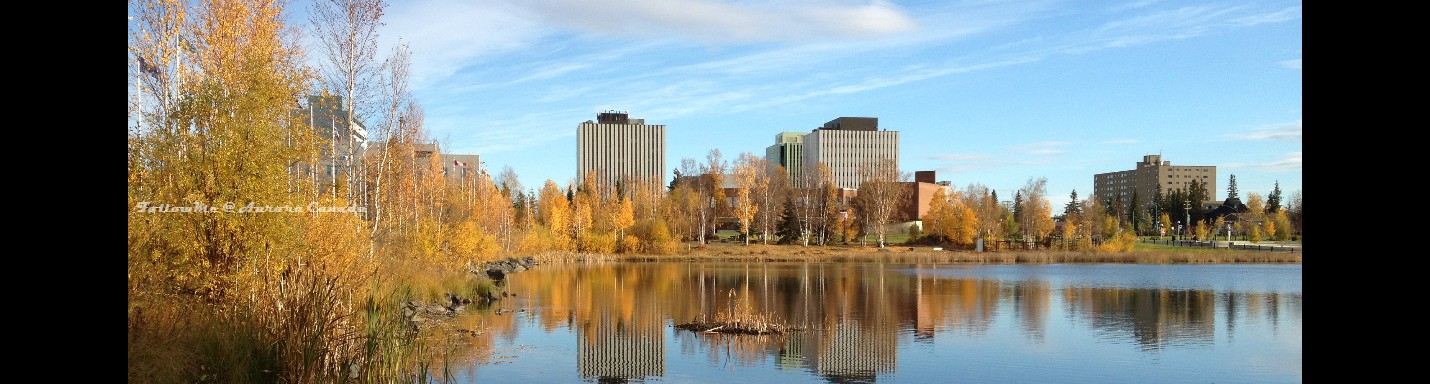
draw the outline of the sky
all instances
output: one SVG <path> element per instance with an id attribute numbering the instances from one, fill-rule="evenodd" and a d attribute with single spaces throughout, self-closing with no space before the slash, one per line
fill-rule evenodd
<path id="1" fill-rule="evenodd" d="M 537 189 L 547 178 L 563 185 L 576 176 L 576 126 L 609 109 L 667 127 L 666 179 L 685 157 L 702 160 L 712 148 L 731 161 L 744 151 L 762 155 L 780 131 L 807 132 L 838 116 L 877 117 L 881 128 L 900 132 L 900 169 L 905 172 L 931 170 L 960 188 L 976 183 L 992 188 L 1006 201 L 1033 178 L 1047 178 L 1047 196 L 1058 213 L 1074 190 L 1082 200 L 1092 195 L 1094 174 L 1132 169 L 1143 155 L 1159 154 L 1173 165 L 1217 166 L 1217 200 L 1225 198 L 1229 175 L 1235 175 L 1242 199 L 1252 192 L 1267 196 L 1278 181 L 1285 199 L 1302 185 L 1302 1 L 1108 1 L 628 0 L 580 1 L 575 0 L 391 1 L 379 32 L 384 53 L 401 41 L 411 47 L 414 96 L 425 107 L 426 127 L 447 153 L 477 154 L 492 174 L 510 165 L 526 189 Z M 305 0 L 289 5 L 298 19 L 305 17 Z"/>

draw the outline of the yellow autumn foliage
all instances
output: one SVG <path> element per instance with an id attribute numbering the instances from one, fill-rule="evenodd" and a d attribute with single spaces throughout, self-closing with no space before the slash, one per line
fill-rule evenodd
<path id="1" fill-rule="evenodd" d="M 490 260 L 495 258 L 499 250 L 496 238 L 488 234 L 473 220 L 468 220 L 459 224 L 452 232 L 450 242 L 452 255 L 457 260 L 464 263 L 469 262 L 480 262 Z"/>
<path id="2" fill-rule="evenodd" d="M 1109 252 L 1113 253 L 1120 252 L 1127 252 L 1132 250 L 1137 241 L 1137 236 L 1129 231 L 1125 231 L 1118 234 L 1111 239 L 1102 243 L 1097 249 L 1099 252 Z"/>

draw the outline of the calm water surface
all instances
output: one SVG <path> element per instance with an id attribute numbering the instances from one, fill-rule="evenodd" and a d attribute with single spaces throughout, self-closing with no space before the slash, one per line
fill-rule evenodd
<path id="1" fill-rule="evenodd" d="M 794 383 L 799 382 L 863 382 L 1220 383 L 1302 383 L 1302 265 L 1154 265 L 1112 264 L 1016 265 L 920 265 L 875 263 L 622 263 L 545 265 L 507 277 L 506 290 L 517 295 L 489 308 L 472 311 L 458 319 L 453 328 L 479 330 L 477 335 L 453 330 L 447 338 L 456 349 L 447 374 L 457 382 L 613 382 L 629 381 Z M 674 325 L 731 313 L 763 313 L 806 330 L 771 336 L 703 334 L 674 329 Z"/>

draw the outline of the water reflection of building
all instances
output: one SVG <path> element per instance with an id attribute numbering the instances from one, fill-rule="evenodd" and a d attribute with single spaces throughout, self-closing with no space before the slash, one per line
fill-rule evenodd
<path id="1" fill-rule="evenodd" d="M 896 353 L 897 341 L 895 329 L 889 324 L 882 325 L 862 323 L 858 318 L 839 322 L 831 329 L 824 331 L 821 336 L 823 343 L 816 358 L 815 369 L 821 376 L 842 381 L 852 380 L 867 381 L 874 381 L 877 372 L 893 372 L 896 366 Z"/>
<path id="2" fill-rule="evenodd" d="M 589 328 L 584 327 L 580 328 L 589 334 L 578 336 L 578 368 L 583 378 L 615 379 L 635 379 L 650 376 L 663 376 L 665 369 L 665 345 L 663 328 L 647 326 L 634 326 L 630 323 L 614 321 L 602 321 Z"/>
<path id="3" fill-rule="evenodd" d="M 784 342 L 778 353 L 778 366 L 782 369 L 796 369 L 804 366 L 805 354 L 805 336 L 806 332 L 792 332 L 785 335 Z"/>
<path id="4" fill-rule="evenodd" d="M 1276 327 L 1278 313 L 1300 319 L 1301 295 L 1102 287 L 1063 288 L 1042 280 L 1007 280 L 957 277 L 941 271 L 896 270 L 897 265 L 817 263 L 718 263 L 662 264 L 552 265 L 528 272 L 512 282 L 512 291 L 539 303 L 540 327 L 569 326 L 578 333 L 578 371 L 584 380 L 636 380 L 665 376 L 665 349 L 676 349 L 675 359 L 704 358 L 710 366 L 774 366 L 783 370 L 802 370 L 831 381 L 872 381 L 897 371 L 899 339 L 927 340 L 952 334 L 952 340 L 994 338 L 1011 326 L 1035 341 L 1056 335 L 1043 329 L 1072 315 L 1077 326 L 1090 326 L 1095 337 L 1110 339 L 1114 344 L 1142 346 L 1144 352 L 1214 343 L 1217 336 L 1231 337 L 1236 322 L 1265 321 Z M 669 331 L 669 322 L 710 321 L 730 312 L 772 316 L 772 320 L 806 329 L 777 336 L 725 335 Z"/>

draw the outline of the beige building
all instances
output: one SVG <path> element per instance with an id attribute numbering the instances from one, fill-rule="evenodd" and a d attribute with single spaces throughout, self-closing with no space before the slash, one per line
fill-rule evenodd
<path id="1" fill-rule="evenodd" d="M 878 119 L 870 117 L 841 117 L 830 121 L 804 136 L 802 147 L 803 162 L 805 166 L 812 166 L 821 162 L 830 168 L 836 183 L 841 188 L 857 189 L 861 180 L 860 169 L 865 166 L 874 165 L 878 160 L 892 159 L 897 169 L 899 158 L 899 131 L 878 130 Z"/>
<path id="2" fill-rule="evenodd" d="M 646 125 L 643 119 L 633 119 L 625 112 L 606 111 L 598 114 L 595 121 L 589 120 L 578 125 L 577 140 L 578 179 L 584 179 L 587 173 L 594 172 L 599 182 L 610 183 L 625 179 L 643 179 L 656 180 L 660 186 L 665 186 L 665 125 Z"/>
<path id="3" fill-rule="evenodd" d="M 359 183 L 363 180 L 355 176 L 360 172 L 361 159 L 368 148 L 368 133 L 364 123 L 359 119 L 351 119 L 351 113 L 344 108 L 344 104 L 340 96 L 322 96 L 315 95 L 307 97 L 307 103 L 295 111 L 299 119 L 307 123 L 319 137 L 321 154 L 315 165 L 302 164 L 296 169 L 301 174 L 310 175 L 317 180 L 322 189 L 332 188 L 335 180 L 348 179 Z M 360 186 L 353 185 L 354 190 L 359 190 Z"/>
<path id="4" fill-rule="evenodd" d="M 1217 191 L 1217 175 L 1215 166 L 1172 166 L 1169 161 L 1162 161 L 1160 155 L 1144 155 L 1143 161 L 1136 163 L 1136 167 L 1131 170 L 1094 174 L 1094 196 L 1101 200 L 1121 204 L 1125 209 L 1131 202 L 1134 191 L 1140 204 L 1144 206 L 1152 204 L 1155 196 L 1175 190 L 1185 190 L 1193 180 L 1205 184 L 1208 195 L 1214 201 Z"/>
<path id="5" fill-rule="evenodd" d="M 459 178 L 476 175 L 479 172 L 486 172 L 482 169 L 478 155 L 466 154 L 441 154 L 440 157 L 443 164 L 443 172 L 449 177 L 454 177 Z"/>
<path id="6" fill-rule="evenodd" d="M 775 144 L 767 147 L 765 159 L 772 169 L 778 166 L 784 166 L 791 186 L 798 186 L 803 176 L 803 153 L 802 149 L 803 139 L 806 133 L 798 132 L 783 132 L 776 135 Z"/>
<path id="7" fill-rule="evenodd" d="M 474 154 L 454 154 L 442 153 L 439 144 L 434 141 L 429 143 L 417 143 L 410 146 L 415 163 L 419 167 L 415 170 L 419 174 L 423 174 L 433 155 L 437 155 L 441 166 L 441 172 L 449 178 L 458 179 L 486 172 L 481 166 L 480 157 Z M 386 146 L 386 142 L 373 142 L 369 150 L 373 151 L 372 156 L 380 156 Z M 396 151 L 399 146 L 394 146 L 394 151 L 387 155 L 393 157 L 405 155 Z"/>

